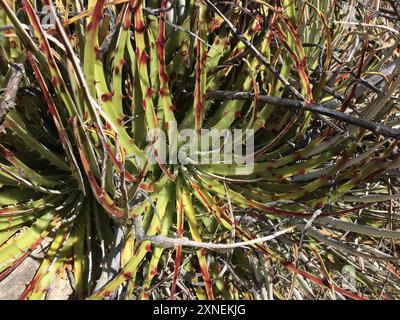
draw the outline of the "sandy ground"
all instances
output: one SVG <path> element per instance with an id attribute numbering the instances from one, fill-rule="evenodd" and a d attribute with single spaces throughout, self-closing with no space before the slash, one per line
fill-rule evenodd
<path id="1" fill-rule="evenodd" d="M 40 265 L 40 261 L 44 256 L 47 249 L 47 245 L 50 240 L 45 240 L 42 245 L 37 247 L 10 275 L 0 282 L 0 300 L 15 300 L 19 298 L 35 274 Z M 69 298 L 73 292 L 67 273 L 65 272 L 63 276 L 48 293 L 46 299 L 51 300 L 65 300 Z"/>

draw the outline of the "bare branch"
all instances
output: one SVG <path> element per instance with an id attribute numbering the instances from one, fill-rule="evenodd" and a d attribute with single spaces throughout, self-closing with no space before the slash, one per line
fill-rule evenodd
<path id="1" fill-rule="evenodd" d="M 13 64 L 11 67 L 12 71 L 10 79 L 4 92 L 4 98 L 0 105 L 0 122 L 2 122 L 7 113 L 13 109 L 14 109 L 16 103 L 17 95 L 18 90 L 23 77 L 24 71 L 24 66 L 21 64 Z"/>
<path id="2" fill-rule="evenodd" d="M 382 124 L 369 121 L 356 117 L 347 114 L 339 111 L 333 110 L 318 104 L 312 104 L 300 101 L 264 95 L 258 96 L 259 102 L 268 103 L 279 107 L 283 107 L 298 110 L 310 111 L 316 114 L 324 115 L 346 123 L 354 125 L 358 127 L 366 129 L 372 132 L 389 138 L 400 139 L 400 132 Z M 224 100 L 254 100 L 254 94 L 246 92 L 218 91 L 209 91 L 207 95 L 209 99 Z"/>
<path id="3" fill-rule="evenodd" d="M 185 246 L 190 247 L 203 248 L 213 250 L 228 250 L 236 248 L 241 248 L 252 245 L 267 242 L 276 238 L 292 231 L 297 227 L 294 226 L 289 228 L 288 228 L 267 236 L 243 242 L 239 242 L 230 244 L 223 244 L 207 243 L 194 241 L 187 239 L 178 239 L 161 236 L 145 236 L 140 240 L 145 241 L 149 241 L 164 247 Z"/>

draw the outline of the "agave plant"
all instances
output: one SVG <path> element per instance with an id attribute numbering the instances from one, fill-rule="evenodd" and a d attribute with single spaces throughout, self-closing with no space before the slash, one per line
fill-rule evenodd
<path id="1" fill-rule="evenodd" d="M 357 299 L 398 297 L 400 282 L 396 242 L 400 237 L 397 230 L 398 180 L 400 157 L 397 145 L 399 71 L 398 56 L 397 6 L 388 0 L 376 5 L 324 0 L 298 1 L 289 0 L 261 1 L 164 0 L 68 1 L 0 0 L 0 87 L 5 88 L 0 113 L 3 122 L 0 149 L 0 280 L 10 275 L 46 238 L 51 243 L 34 277 L 21 295 L 21 299 L 44 299 L 53 285 L 67 269 L 74 277 L 74 298 L 170 299 L 346 298 Z M 160 161 L 158 140 L 148 138 L 155 129 L 166 133 L 168 150 L 178 147 L 172 144 L 174 122 L 179 130 L 252 130 L 255 134 L 254 165 L 191 162 L 171 164 Z M 352 286 L 342 280 L 344 267 L 352 268 L 356 279 Z M 149 153 L 156 161 L 149 161 Z"/>

